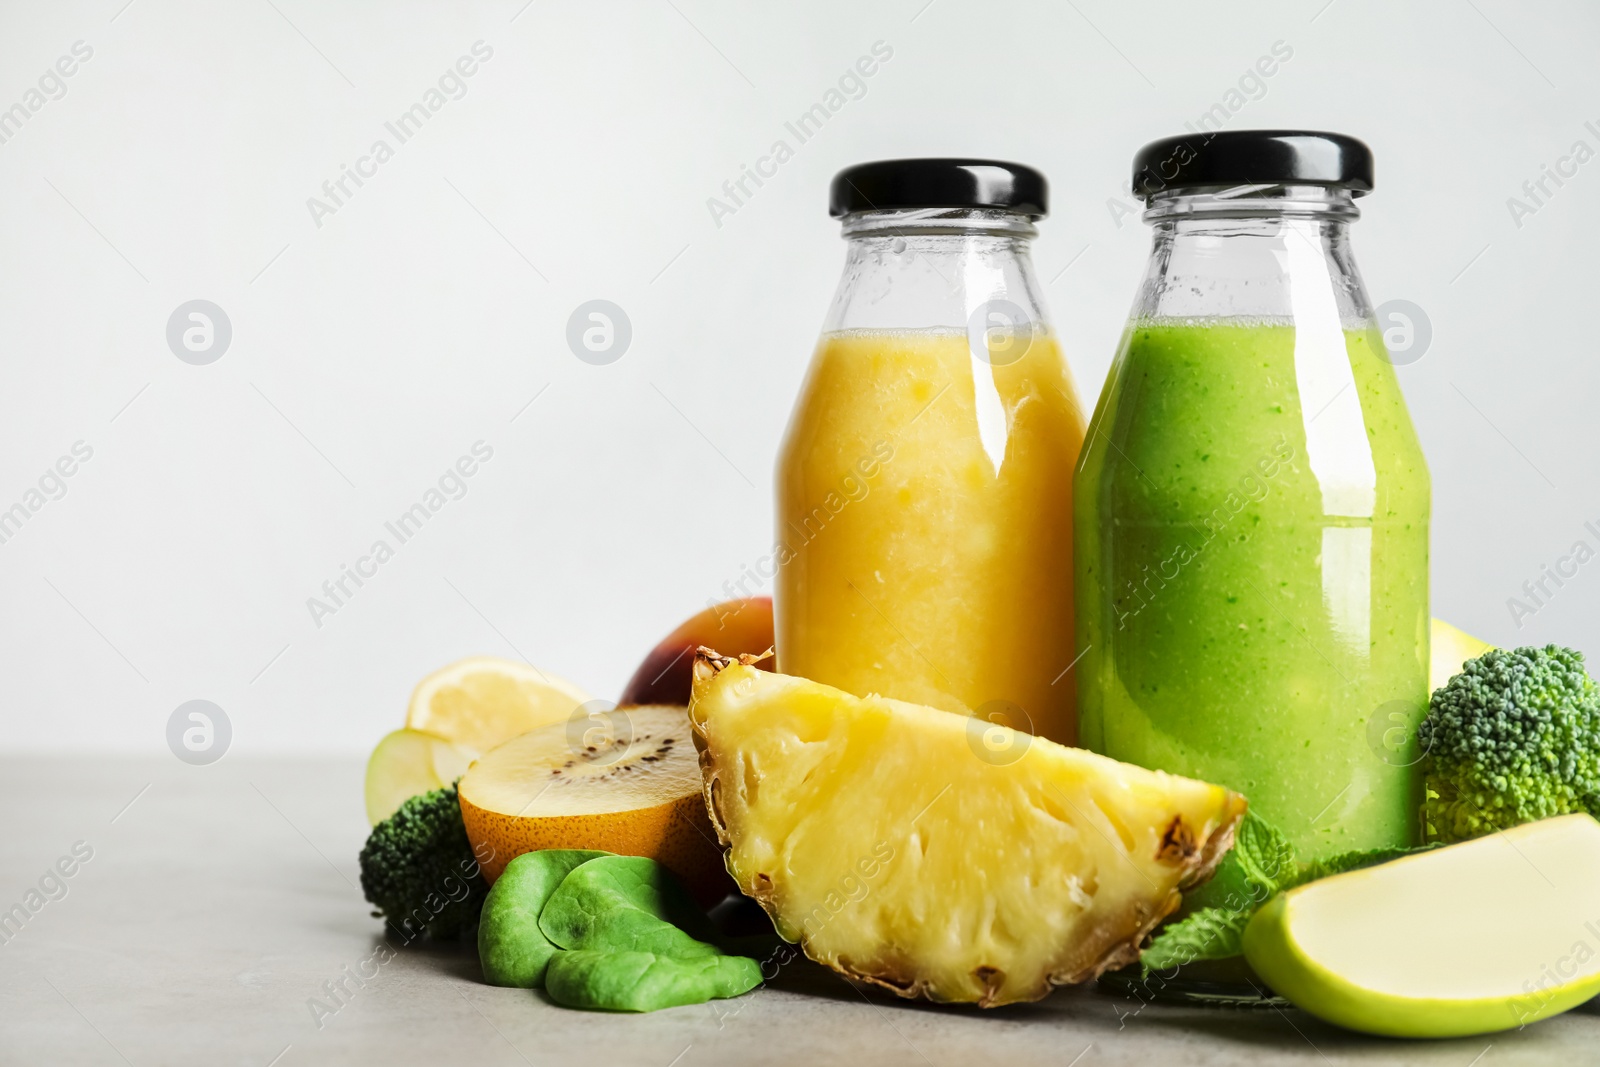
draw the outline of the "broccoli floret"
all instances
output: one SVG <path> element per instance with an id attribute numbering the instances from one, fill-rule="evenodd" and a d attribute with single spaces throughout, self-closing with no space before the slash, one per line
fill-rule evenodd
<path id="1" fill-rule="evenodd" d="M 465 927 L 476 922 L 488 889 L 463 826 L 456 789 L 454 785 L 407 799 L 394 815 L 374 828 L 360 854 L 361 883 L 366 899 L 376 907 L 375 916 L 380 917 L 407 943 L 425 933 L 436 939 L 452 939 Z"/>
<path id="2" fill-rule="evenodd" d="M 1600 818 L 1600 690 L 1586 672 L 1582 653 L 1550 644 L 1542 648 L 1494 649 L 1465 664 L 1462 671 L 1434 693 L 1418 733 L 1427 793 L 1422 814 L 1429 839 L 1449 843 L 1560 814 L 1585 811 Z"/>

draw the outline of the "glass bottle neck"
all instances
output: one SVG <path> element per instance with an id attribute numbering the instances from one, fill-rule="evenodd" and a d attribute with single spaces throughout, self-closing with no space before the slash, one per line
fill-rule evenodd
<path id="1" fill-rule="evenodd" d="M 919 236 L 1007 236 L 1028 240 L 1038 236 L 1030 216 L 999 210 L 979 209 L 924 208 L 919 209 L 874 211 L 862 212 L 846 216 L 841 221 L 841 234 L 848 239 L 887 235 L 904 237 Z"/>
<path id="2" fill-rule="evenodd" d="M 1373 314 L 1349 243 L 1349 224 L 1360 216 L 1349 189 L 1277 185 L 1185 190 L 1152 196 L 1143 219 L 1154 227 L 1151 257 L 1134 309 L 1135 319 L 1295 321 L 1315 308 L 1320 319 L 1334 316 L 1349 329 L 1371 324 Z"/>
<path id="3" fill-rule="evenodd" d="M 1038 233 L 1029 217 L 1009 212 L 968 209 L 922 209 L 856 213 L 841 221 L 848 248 L 844 271 L 824 328 L 828 332 L 847 330 L 967 330 L 975 317 L 989 320 L 995 313 L 1011 328 L 1042 328 L 1045 321 L 1042 299 L 1029 254 L 1031 240 Z"/>
<path id="4" fill-rule="evenodd" d="M 1155 224 L 1177 219 L 1236 219 L 1321 218 L 1345 222 L 1356 221 L 1360 216 L 1353 191 L 1346 188 L 1312 185 L 1261 184 L 1183 188 L 1155 193 L 1148 198 L 1144 221 Z"/>

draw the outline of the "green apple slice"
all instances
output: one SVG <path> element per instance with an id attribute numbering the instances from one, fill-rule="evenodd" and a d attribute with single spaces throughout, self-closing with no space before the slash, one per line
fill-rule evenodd
<path id="1" fill-rule="evenodd" d="M 1440 689 L 1455 675 L 1460 673 L 1465 662 L 1481 655 L 1489 650 L 1492 646 L 1437 618 L 1430 619 L 1430 691 Z"/>
<path id="2" fill-rule="evenodd" d="M 1532 823 L 1486 837 L 1314 882 L 1275 897 L 1253 917 L 1242 938 L 1247 961 L 1274 990 L 1321 1019 L 1363 1032 L 1400 1037 L 1462 1036 L 1515 1028 L 1564 1011 L 1600 993 L 1600 823 L 1583 813 Z"/>
<path id="3" fill-rule="evenodd" d="M 407 798 L 445 786 L 463 775 L 476 755 L 469 750 L 430 733 L 411 729 L 398 729 L 386 735 L 375 748 L 368 762 L 365 783 L 365 802 L 370 823 L 374 826 L 391 816 Z"/>

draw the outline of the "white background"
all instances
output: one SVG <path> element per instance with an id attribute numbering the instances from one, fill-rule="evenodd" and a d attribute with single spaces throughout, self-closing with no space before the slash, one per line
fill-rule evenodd
<path id="1" fill-rule="evenodd" d="M 472 652 L 519 656 L 612 697 L 649 646 L 770 546 L 772 459 L 842 260 L 825 186 L 837 168 L 865 159 L 942 153 L 1016 159 L 1043 169 L 1054 191 L 1035 257 L 1086 406 L 1098 393 L 1148 250 L 1145 226 L 1114 214 L 1136 148 L 1198 119 L 1280 40 L 1294 53 L 1227 127 L 1320 127 L 1362 136 L 1376 151 L 1379 183 L 1354 236 L 1373 301 L 1411 300 L 1432 319 L 1432 348 L 1400 375 L 1434 475 L 1434 612 L 1498 644 L 1558 641 L 1600 654 L 1600 561 L 1589 563 L 1519 630 L 1505 602 L 1581 537 L 1600 550 L 1595 418 L 1600 382 L 1593 349 L 1599 159 L 1516 226 L 1506 201 L 1581 138 L 1600 151 L 1599 15 L 1591 4 L 1348 0 L 1245 4 L 989 3 L 955 0 L 750 5 L 726 0 L 453 3 L 109 0 L 0 7 L 0 109 L 12 105 L 80 39 L 94 55 L 0 150 L 0 509 L 14 503 L 79 439 L 94 455 L 0 552 L 0 747 L 161 751 L 167 717 L 182 700 L 209 698 L 231 715 L 235 752 L 362 751 L 400 721 L 410 687 L 427 670 Z M 479 439 L 495 454 L 454 500 L 319 629 L 305 603 Z M 880 40 L 894 55 L 737 213 L 716 225 L 705 203 Z M 305 203 L 350 164 L 479 39 L 494 56 L 319 229 Z M 633 344 L 619 363 L 596 367 L 576 360 L 563 336 L 572 309 L 593 297 L 617 302 L 633 320 Z M 216 301 L 232 319 L 232 347 L 209 367 L 180 363 L 164 339 L 168 315 L 194 297 Z"/>

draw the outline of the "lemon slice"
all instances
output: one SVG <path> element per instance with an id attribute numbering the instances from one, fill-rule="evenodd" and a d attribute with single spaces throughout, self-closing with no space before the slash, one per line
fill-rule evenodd
<path id="1" fill-rule="evenodd" d="M 409 729 L 427 732 L 478 752 L 486 752 L 503 741 L 549 723 L 566 720 L 592 697 L 574 684 L 524 663 L 492 657 L 471 657 L 450 665 L 422 679 L 412 695 L 405 724 Z"/>

